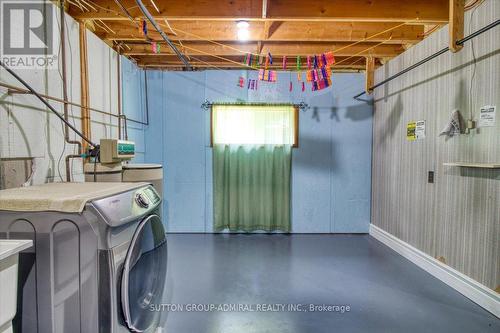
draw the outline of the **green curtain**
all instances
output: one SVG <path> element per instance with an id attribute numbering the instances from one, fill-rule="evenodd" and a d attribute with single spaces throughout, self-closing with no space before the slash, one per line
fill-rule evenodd
<path id="1" fill-rule="evenodd" d="M 214 201 L 214 227 L 217 232 L 226 229 L 233 231 L 243 231 L 248 232 L 260 230 L 290 232 L 290 205 L 291 151 L 291 145 L 235 145 L 215 144 L 213 151 Z"/>

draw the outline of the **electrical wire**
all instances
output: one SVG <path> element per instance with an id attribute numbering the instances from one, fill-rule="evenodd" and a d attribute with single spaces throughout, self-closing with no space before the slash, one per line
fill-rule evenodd
<path id="1" fill-rule="evenodd" d="M 85 1 L 100 9 L 106 12 L 113 13 L 119 16 L 121 16 L 123 17 L 119 12 L 108 8 L 106 8 L 98 4 L 93 1 L 89 0 L 87 0 Z"/>
<path id="2" fill-rule="evenodd" d="M 60 119 L 64 122 L 76 133 L 92 147 L 98 146 L 95 144 L 75 127 L 70 123 L 66 121 L 62 115 L 58 112 L 35 90 L 24 80 L 1 60 L 0 61 L 0 66 L 2 67 L 18 81 L 24 86 L 36 97 L 47 107 Z"/>
<path id="3" fill-rule="evenodd" d="M 340 61 L 331 66 L 332 67 L 334 67 L 349 59 L 360 55 L 385 43 L 392 39 L 392 37 L 390 37 L 390 38 L 375 45 L 361 51 Z"/>
<path id="4" fill-rule="evenodd" d="M 249 52 L 221 43 L 208 39 L 207 39 L 195 34 L 187 32 L 183 30 L 171 27 L 167 19 L 165 18 L 166 25 L 157 22 L 158 26 L 167 28 L 176 35 L 175 31 L 192 36 L 201 40 L 234 50 L 243 54 L 250 54 L 258 56 L 261 54 Z M 416 18 L 399 24 L 367 37 L 337 49 L 334 51 L 337 52 L 343 50 L 381 35 L 389 32 L 405 25 L 419 21 L 418 16 Z M 179 39 L 177 42 L 171 42 L 172 44 L 213 57 L 235 64 L 241 67 L 253 70 L 258 70 L 255 67 L 217 55 L 184 45 Z M 130 8 L 126 9 L 120 2 L 120 0 L 114 0 L 119 5 L 130 20 L 134 22 L 131 17 L 128 11 Z M 104 8 L 94 3 L 90 0 L 86 0 L 108 12 L 113 12 L 122 17 L 126 18 L 116 11 Z M 363 51 L 340 61 L 342 62 L 348 59 L 363 53 Z M 392 37 L 391 37 L 383 42 L 389 41 Z M 367 50 L 374 48 L 370 46 Z M 158 11 L 157 7 L 154 8 Z M 375 46 L 381 45 L 380 43 Z"/>
<path id="5" fill-rule="evenodd" d="M 221 43 L 208 39 L 207 39 L 195 34 L 187 32 L 183 30 L 171 27 L 166 18 L 165 19 L 166 25 L 160 23 L 156 23 L 161 27 L 166 27 L 176 35 L 175 31 L 185 34 L 190 35 L 201 40 L 234 50 L 243 54 L 250 54 L 254 55 L 259 56 L 260 54 L 249 52 L 235 48 L 226 44 Z M 394 26 L 372 35 L 364 38 L 353 43 L 347 45 L 335 50 L 335 52 L 338 52 L 381 35 L 389 32 L 396 29 L 414 22 L 419 21 L 418 16 L 417 18 L 410 20 Z M 181 47 L 202 53 L 229 62 L 236 64 L 240 66 L 255 70 L 257 68 L 229 59 L 207 52 L 205 52 L 195 48 L 186 46 L 181 43 L 183 42 L 178 41 L 172 43 Z M 122 17 L 124 16 L 117 12 L 100 6 L 94 3 L 90 0 L 86 0 L 92 3 L 104 10 L 109 12 L 113 12 Z M 124 13 L 127 14 L 130 7 Z M 114 1 L 119 3 L 119 0 Z M 130 19 L 129 13 L 128 15 L 129 19 Z M 387 42 L 390 38 L 386 40 Z M 358 55 L 359 53 L 355 55 L 354 56 Z M 352 58 L 353 56 L 349 57 Z"/>
<path id="6" fill-rule="evenodd" d="M 473 69 L 470 82 L 469 91 L 469 109 L 470 119 L 472 122 L 474 114 L 473 109 L 473 82 L 476 74 L 477 62 L 474 45 L 474 41 L 475 40 L 471 39 L 471 48 L 473 60 Z M 470 16 L 468 30 L 469 35 L 471 34 L 472 20 L 473 22 L 474 15 L 476 11 L 479 6 L 476 6 L 472 11 Z"/>

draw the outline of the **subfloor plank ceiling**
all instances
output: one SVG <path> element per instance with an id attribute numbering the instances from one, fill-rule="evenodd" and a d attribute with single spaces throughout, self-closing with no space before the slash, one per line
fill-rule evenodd
<path id="1" fill-rule="evenodd" d="M 305 56 L 333 51 L 337 63 L 334 69 L 338 71 L 364 70 L 367 58 L 374 57 L 377 66 L 396 56 L 423 39 L 430 32 L 448 22 L 449 0 L 318 0 L 314 1 L 292 0 L 189 0 L 142 0 L 156 21 L 178 49 L 185 55 L 195 70 L 209 68 L 232 69 L 245 67 L 242 62 L 246 52 L 264 56 L 270 53 L 277 60 L 272 67 L 281 68 L 281 57 L 287 56 L 289 67 L 294 68 L 297 56 L 302 56 L 305 63 Z M 184 65 L 151 24 L 147 23 L 147 36 L 143 33 L 141 27 L 144 17 L 135 0 L 66 0 L 66 10 L 75 19 L 86 24 L 87 28 L 116 50 L 143 68 L 182 70 Z M 246 41 L 238 40 L 237 21 L 248 21 L 248 37 Z M 160 52 L 153 52 L 152 43 L 160 44 Z"/>

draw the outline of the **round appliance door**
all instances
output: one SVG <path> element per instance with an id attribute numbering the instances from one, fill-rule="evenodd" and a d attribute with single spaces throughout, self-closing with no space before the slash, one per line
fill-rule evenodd
<path id="1" fill-rule="evenodd" d="M 167 264 L 167 244 L 164 229 L 160 218 L 156 215 L 151 215 L 142 221 L 135 232 L 128 250 L 124 265 L 121 289 L 121 300 L 126 324 L 131 331 L 136 332 L 146 332 L 153 331 L 157 326 L 159 322 L 161 313 L 157 311 L 152 311 L 151 306 L 162 303 L 166 278 Z"/>

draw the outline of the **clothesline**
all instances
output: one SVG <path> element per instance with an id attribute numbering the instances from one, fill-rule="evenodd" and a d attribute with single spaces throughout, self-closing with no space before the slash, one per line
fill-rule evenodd
<path id="1" fill-rule="evenodd" d="M 259 56 L 262 54 L 245 51 L 210 39 L 204 38 L 198 35 L 176 28 L 170 26 L 166 26 L 171 30 L 179 32 L 196 38 L 202 41 L 205 41 L 211 43 L 239 52 L 243 54 L 249 54 Z M 382 31 L 375 34 L 352 43 L 339 48 L 333 51 L 338 52 L 358 44 L 367 41 L 376 37 L 384 34 L 401 27 L 418 21 L 420 19 L 415 17 L 415 19 L 408 21 L 402 23 L 395 26 Z M 161 24 L 159 25 L 165 27 L 165 26 Z"/>
<path id="2" fill-rule="evenodd" d="M 159 23 L 160 27 L 167 28 L 175 34 L 177 32 L 194 37 L 202 41 L 205 41 L 226 48 L 231 49 L 242 54 L 247 54 L 255 56 L 261 56 L 261 54 L 245 51 L 220 42 L 205 38 L 196 34 L 172 27 L 168 22 L 167 17 L 165 20 L 166 24 Z M 358 44 L 369 40 L 392 31 L 405 25 L 406 25 L 419 21 L 418 16 L 416 18 L 399 24 L 349 44 L 339 48 L 333 51 L 336 53 Z M 213 53 L 207 52 L 185 45 L 181 42 L 177 40 L 174 44 L 186 49 L 194 51 L 238 65 L 240 67 L 256 70 L 255 66 L 250 65 L 239 62 Z M 390 40 L 392 36 L 390 38 L 382 42 L 346 58 L 337 63 L 337 65 L 376 47 Z M 94 3 L 90 0 L 83 0 L 87 3 L 90 3 L 95 5 L 102 9 L 108 10 Z M 126 18 L 127 17 L 115 11 L 113 11 L 116 15 Z M 201 63 L 208 64 L 208 62 L 205 62 L 198 59 Z M 129 18 L 132 22 L 137 23 L 133 19 Z M 214 68 L 218 68 L 217 66 L 213 66 Z M 293 58 L 294 56 L 289 56 Z"/>

